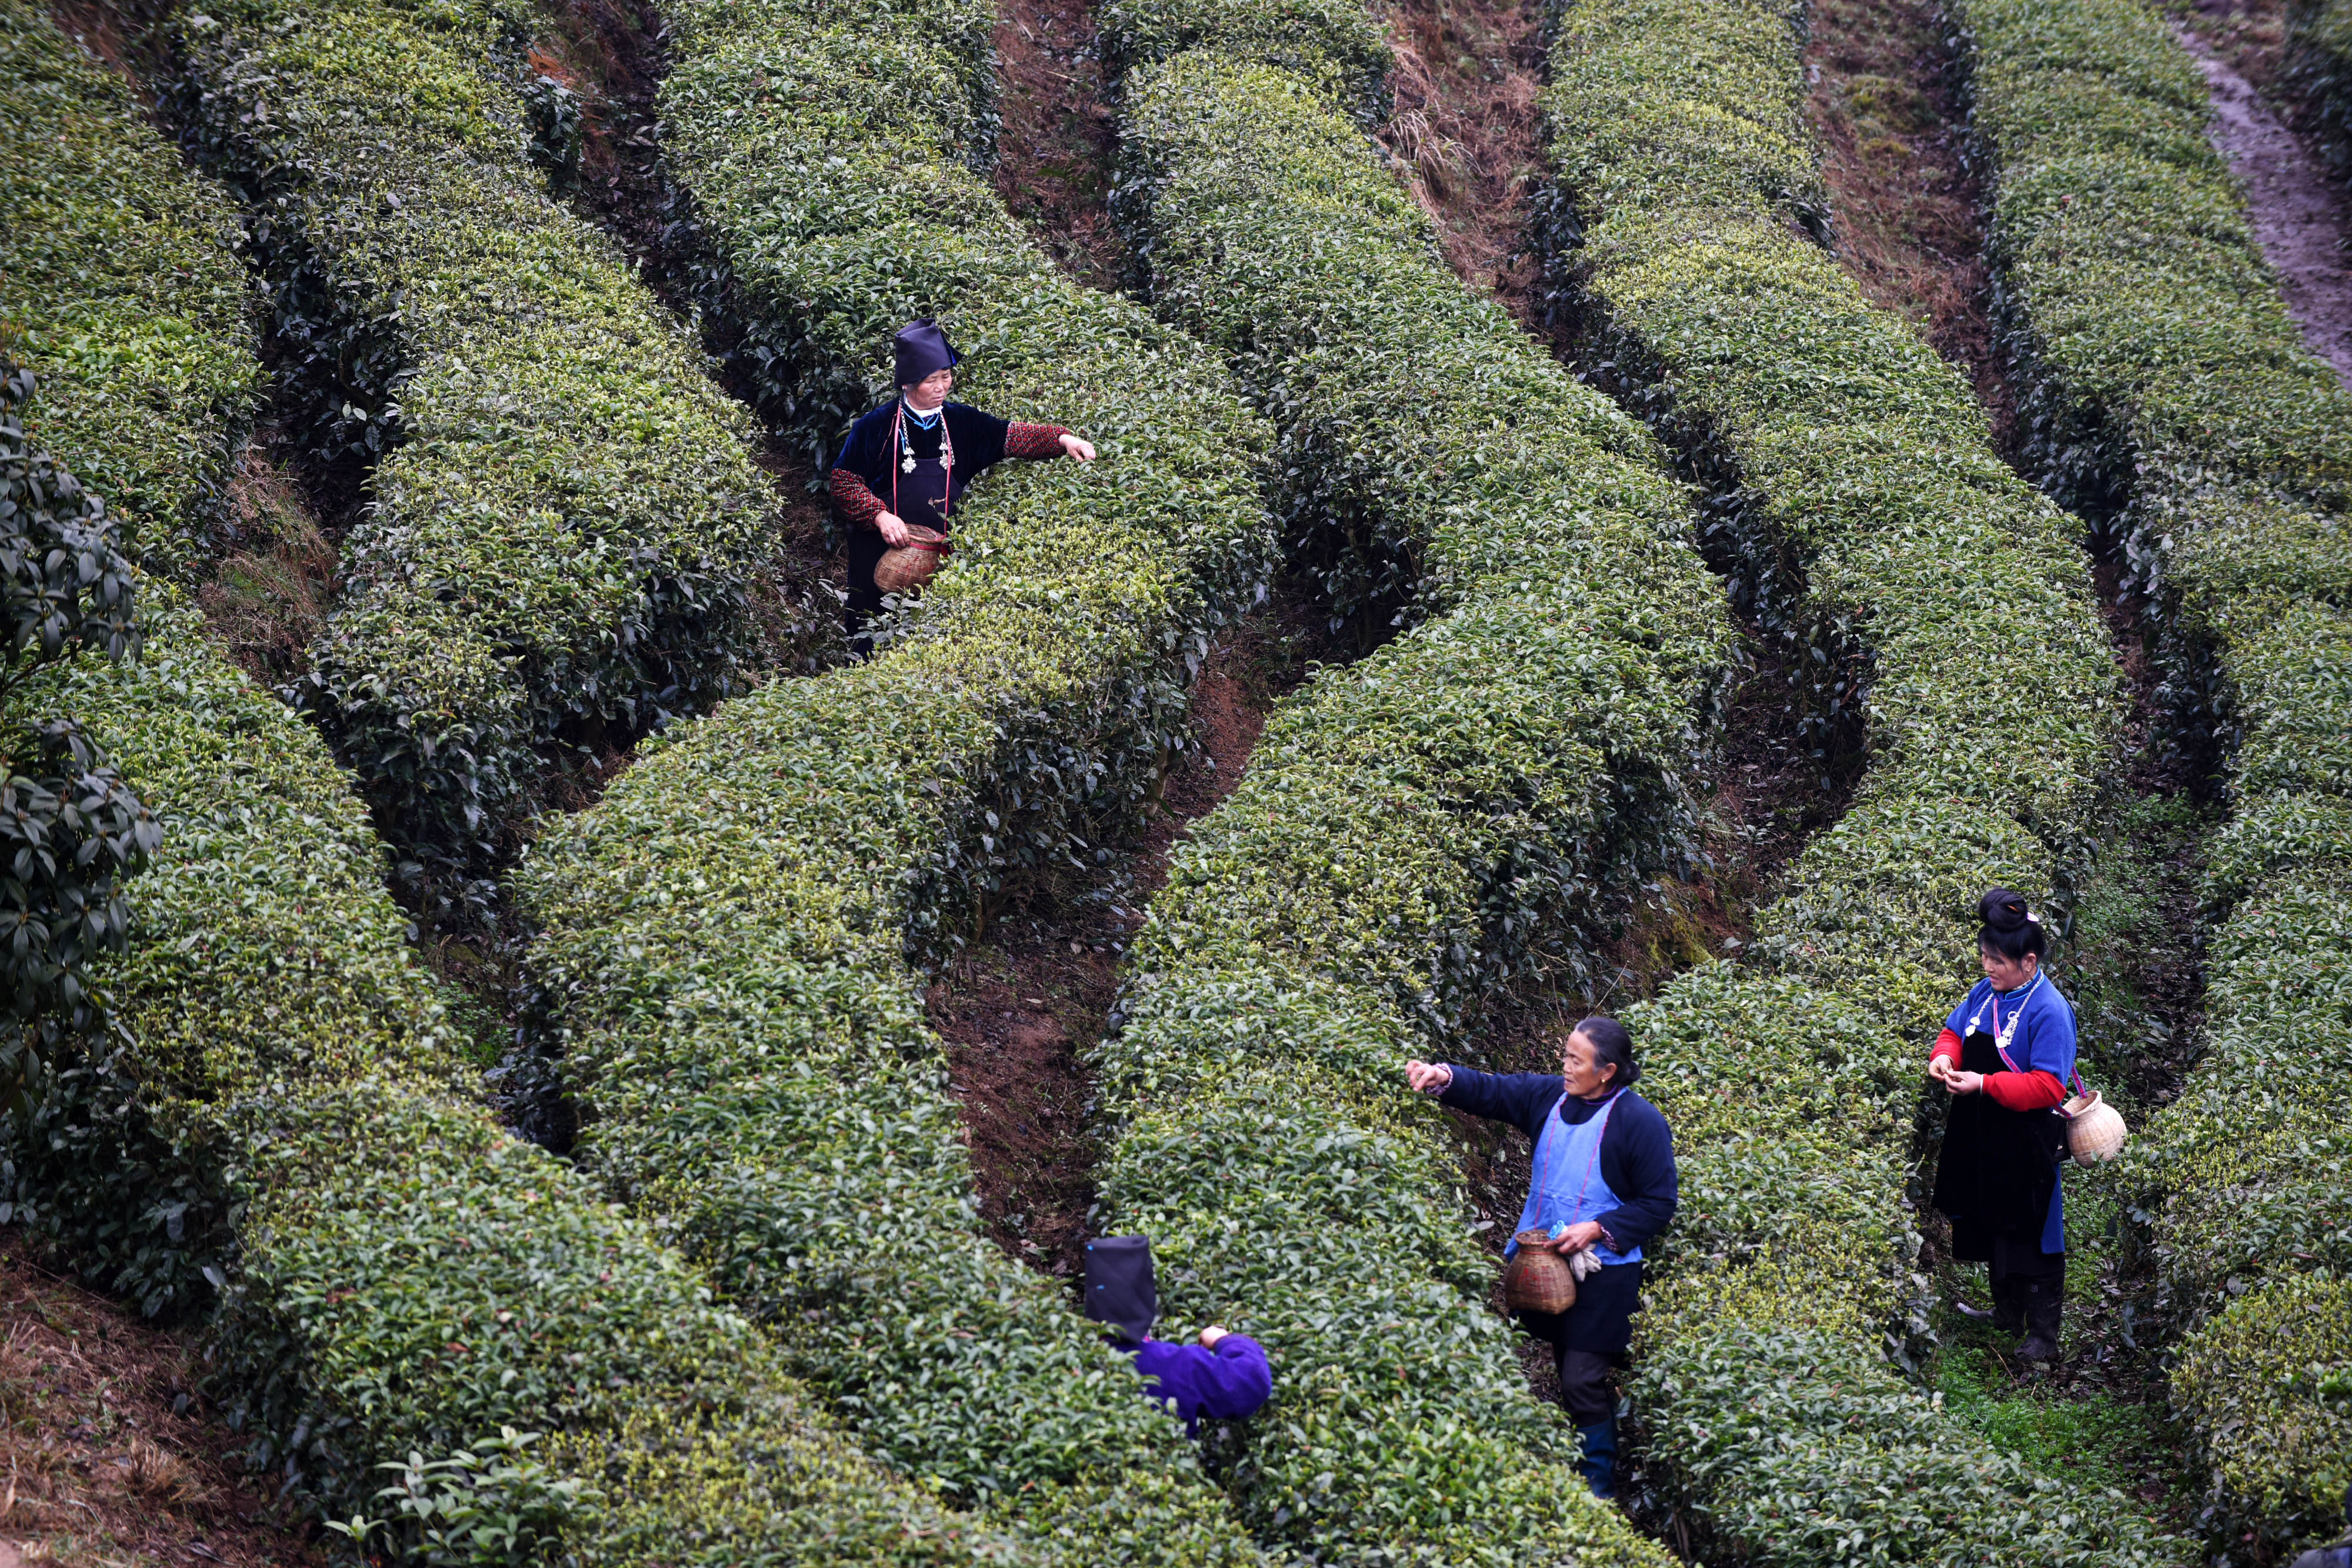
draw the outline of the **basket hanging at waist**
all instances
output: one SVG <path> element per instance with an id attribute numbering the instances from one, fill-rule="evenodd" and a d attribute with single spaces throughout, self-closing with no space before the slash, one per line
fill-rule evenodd
<path id="1" fill-rule="evenodd" d="M 938 570 L 953 548 L 946 535 L 919 525 L 908 525 L 908 543 L 886 550 L 877 562 L 874 575 L 877 587 L 882 592 L 900 593 L 919 586 Z"/>

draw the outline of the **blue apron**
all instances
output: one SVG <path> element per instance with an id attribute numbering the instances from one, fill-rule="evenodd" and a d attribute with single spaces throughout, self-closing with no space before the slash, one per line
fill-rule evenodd
<path id="1" fill-rule="evenodd" d="M 1558 1113 L 1564 1093 L 1548 1109 L 1533 1158 L 1534 1175 L 1517 1231 L 1540 1228 L 1548 1232 L 1561 1225 L 1592 1220 L 1621 1207 L 1620 1200 L 1601 1172 L 1600 1149 L 1618 1094 L 1613 1093 L 1599 1113 L 1574 1126 L 1564 1123 Z M 1643 1254 L 1639 1247 L 1621 1254 L 1596 1241 L 1594 1254 L 1603 1266 L 1640 1261 Z M 1506 1249 L 1507 1258 L 1517 1250 L 1516 1239 Z"/>

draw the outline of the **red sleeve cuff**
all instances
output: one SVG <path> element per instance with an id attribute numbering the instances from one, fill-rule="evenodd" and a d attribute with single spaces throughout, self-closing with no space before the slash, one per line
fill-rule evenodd
<path id="1" fill-rule="evenodd" d="M 2005 1072 L 1986 1076 L 1983 1090 L 1994 1102 L 2013 1112 L 2026 1112 L 2058 1106 L 2067 1098 L 2064 1085 L 2056 1076 L 2046 1071 L 2036 1071 L 2025 1072 Z"/>
<path id="2" fill-rule="evenodd" d="M 1931 1054 L 1931 1061 L 1939 1057 L 1948 1057 L 1956 1063 L 1960 1060 L 1963 1043 L 1960 1036 L 1948 1027 L 1939 1033 Z"/>
<path id="3" fill-rule="evenodd" d="M 881 500 L 857 475 L 846 469 L 836 468 L 831 471 L 829 487 L 832 498 L 845 520 L 854 525 L 872 527 L 877 517 L 886 508 Z"/>
<path id="4" fill-rule="evenodd" d="M 1025 459 L 1041 459 L 1063 456 L 1060 438 L 1068 432 L 1059 425 L 1013 423 L 1008 426 L 1005 441 L 1005 455 L 1008 458 Z"/>

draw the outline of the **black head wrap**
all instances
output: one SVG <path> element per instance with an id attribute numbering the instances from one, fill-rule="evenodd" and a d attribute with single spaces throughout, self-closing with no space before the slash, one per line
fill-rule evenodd
<path id="1" fill-rule="evenodd" d="M 895 337 L 895 383 L 901 387 L 915 385 L 938 371 L 952 368 L 961 359 L 934 319 L 923 318 L 905 325 Z"/>
<path id="2" fill-rule="evenodd" d="M 1107 1324 L 1130 1343 L 1143 1341 L 1158 1314 L 1152 1263 L 1148 1239 L 1140 1236 L 1098 1238 L 1086 1244 L 1086 1312 L 1088 1318 Z"/>
<path id="3" fill-rule="evenodd" d="M 1999 953 L 2016 962 L 2030 953 L 2039 957 L 2046 953 L 2046 935 L 2023 896 L 2009 889 L 1997 887 L 1987 892 L 1979 901 L 1979 911 L 1981 925 L 1979 936 L 1979 946 L 1989 952 Z"/>

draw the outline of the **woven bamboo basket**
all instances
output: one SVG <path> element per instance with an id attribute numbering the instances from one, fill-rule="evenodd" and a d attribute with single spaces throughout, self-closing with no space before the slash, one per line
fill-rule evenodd
<path id="1" fill-rule="evenodd" d="M 2069 1154 L 2079 1165 L 2091 1166 L 2115 1157 L 2121 1150 L 2129 1134 L 2122 1115 L 2105 1103 L 2096 1090 L 2072 1097 L 2061 1107 Z"/>
<path id="2" fill-rule="evenodd" d="M 1539 1228 L 1518 1232 L 1514 1238 L 1518 1249 L 1505 1267 L 1504 1291 L 1507 1309 L 1515 1312 L 1564 1312 L 1573 1306 L 1577 1294 L 1575 1279 L 1568 1260 L 1551 1249 L 1548 1234 Z"/>
<path id="3" fill-rule="evenodd" d="M 939 570 L 953 548 L 946 535 L 921 526 L 908 524 L 908 543 L 885 550 L 875 569 L 876 586 L 885 593 L 903 593 L 919 586 Z"/>

